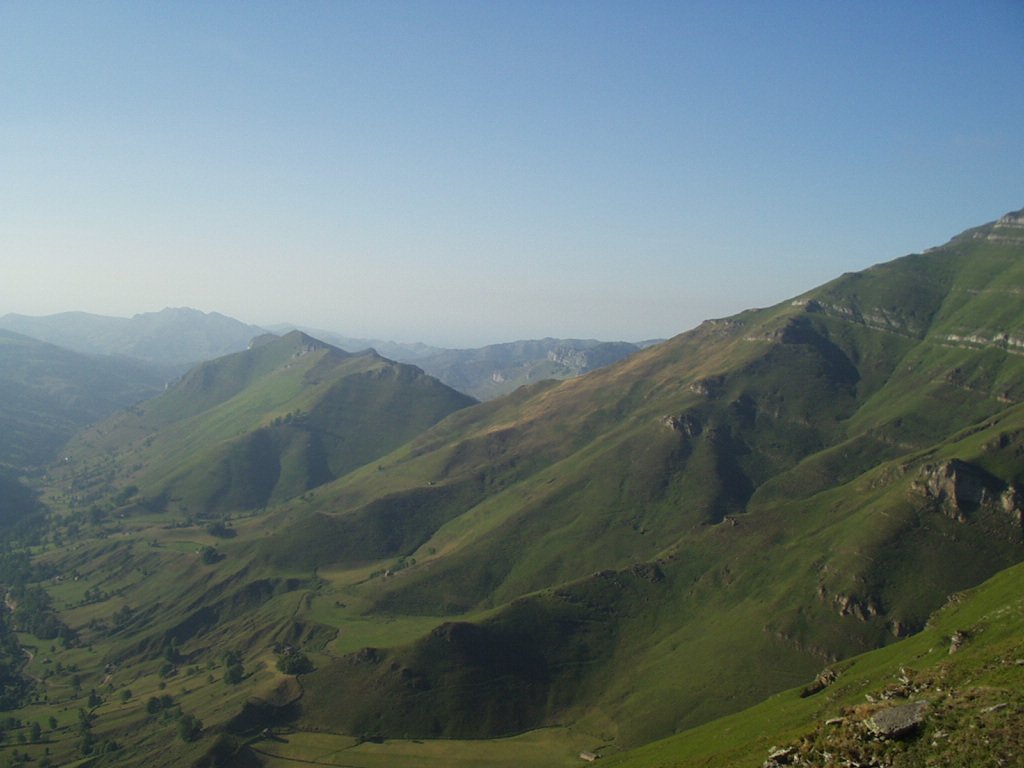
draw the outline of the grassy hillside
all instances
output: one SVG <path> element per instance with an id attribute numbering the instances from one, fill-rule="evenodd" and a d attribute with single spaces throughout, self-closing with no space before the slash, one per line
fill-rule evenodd
<path id="1" fill-rule="evenodd" d="M 0 331 L 0 464 L 23 469 L 44 465 L 54 460 L 59 450 L 77 431 L 127 406 L 157 394 L 164 385 L 163 372 L 150 366 L 122 359 L 84 355 L 8 331 Z"/>
<path id="2" fill-rule="evenodd" d="M 471 407 L 422 373 L 369 355 L 349 355 L 297 333 L 263 339 L 250 350 L 197 367 L 166 394 L 82 434 L 46 490 L 51 526 L 28 558 L 7 564 L 20 574 L 10 617 L 31 655 L 6 654 L 8 678 L 34 681 L 16 712 L 23 723 L 56 717 L 45 740 L 25 739 L 32 757 L 95 758 L 98 765 L 286 765 L 307 761 L 358 766 L 462 763 L 572 765 L 584 749 L 635 765 L 761 763 L 774 743 L 810 756 L 836 734 L 835 750 L 861 748 L 858 725 L 874 713 L 853 699 L 889 685 L 874 661 L 845 661 L 874 649 L 882 667 L 898 658 L 909 694 L 938 695 L 940 663 L 914 643 L 948 648 L 947 636 L 1003 638 L 1003 599 L 985 591 L 976 616 L 948 611 L 927 631 L 928 618 L 950 597 L 1024 560 L 1024 315 L 1016 298 L 1024 288 L 1024 217 L 1018 214 L 966 233 L 943 247 L 842 277 L 781 305 L 714 321 L 599 371 L 564 382 L 543 382 Z M 948 671 L 954 689 L 991 707 L 977 722 L 1003 731 L 1016 704 L 1017 678 L 978 659 L 975 673 Z M 929 698 L 938 715 L 930 740 L 958 717 L 956 702 Z M 807 688 L 826 667 L 821 689 L 802 698 L 779 691 Z M 818 728 L 815 723 L 841 714 L 847 720 Z M 734 714 L 767 699 L 766 709 Z"/>
<path id="3" fill-rule="evenodd" d="M 1024 700 L 1024 566 L 1014 566 L 972 590 L 955 593 L 921 633 L 884 648 L 829 666 L 814 680 L 773 697 L 752 708 L 624 754 L 606 753 L 608 765 L 624 768 L 658 768 L 712 766 L 720 768 L 760 765 L 773 753 L 779 756 L 775 765 L 808 766 L 856 761 L 862 764 L 881 763 L 897 768 L 928 765 L 1018 765 L 1024 748 L 1018 723 Z M 868 725 L 878 713 L 927 701 L 921 724 L 899 738 L 878 738 Z"/>
<path id="4" fill-rule="evenodd" d="M 483 610 L 511 611 L 512 601 L 544 601 L 549 590 L 587 589 L 595 606 L 614 605 L 616 592 L 594 572 L 628 572 L 638 563 L 659 566 L 669 587 L 640 607 L 603 615 L 613 637 L 589 672 L 566 689 L 556 676 L 547 679 L 538 707 L 525 692 L 521 720 L 535 727 L 578 716 L 611 721 L 620 740 L 637 743 L 757 701 L 827 663 L 918 630 L 948 593 L 974 584 L 1021 558 L 1018 450 L 1024 362 L 1013 346 L 1021 314 L 991 311 L 991 295 L 1008 295 L 1021 284 L 1019 244 L 979 236 L 843 278 L 784 305 L 714 322 L 588 377 L 461 412 L 380 463 L 322 490 L 307 516 L 295 510 L 274 551 L 279 563 L 355 566 L 363 560 L 348 534 L 312 538 L 303 532 L 363 530 L 367 519 L 386 519 L 393 534 L 371 551 L 413 566 L 358 588 L 376 612 L 456 617 Z M 382 667 L 376 690 L 390 690 L 385 670 L 429 668 L 429 689 L 449 690 L 464 668 L 445 671 L 411 645 Z M 454 716 L 440 732 L 497 736 L 485 704 L 477 702 L 471 726 Z M 403 708 L 385 698 L 376 709 L 366 700 L 346 704 L 349 722 Z M 495 650 L 487 674 L 504 678 L 505 659 Z M 430 513 L 409 517 L 400 510 L 418 507 L 429 488 Z M 556 669 L 567 663 L 556 646 L 541 643 Z M 418 694 L 424 712 L 446 710 L 428 694 Z M 407 519 L 417 533 L 409 538 L 392 530 Z M 310 710 L 323 706 L 311 681 Z M 628 672 L 615 662 L 632 659 Z"/>
<path id="5" fill-rule="evenodd" d="M 393 363 L 370 353 L 351 355 L 295 331 L 283 337 L 261 336 L 249 350 L 200 364 L 160 397 L 127 411 L 83 434 L 69 448 L 67 474 L 76 489 L 94 497 L 113 496 L 118 503 L 133 503 L 149 509 L 207 518 L 261 508 L 303 493 L 363 465 L 410 439 L 449 413 L 473 402 L 414 368 Z"/>

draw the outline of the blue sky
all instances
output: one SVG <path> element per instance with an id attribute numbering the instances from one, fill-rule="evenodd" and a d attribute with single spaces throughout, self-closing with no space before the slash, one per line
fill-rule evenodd
<path id="1" fill-rule="evenodd" d="M 120 316 L 186 305 L 260 324 L 291 322 L 351 335 L 458 346 L 549 336 L 636 340 L 674 335 L 706 319 L 776 303 L 838 275 L 941 243 L 959 231 L 1024 206 L 1024 4 L 1017 0 L 962 2 L 288 2 L 0 2 L 0 313 L 48 314 L 72 309 Z"/>

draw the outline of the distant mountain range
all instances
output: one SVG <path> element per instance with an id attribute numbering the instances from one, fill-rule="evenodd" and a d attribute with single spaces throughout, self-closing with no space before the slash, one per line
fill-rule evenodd
<path id="1" fill-rule="evenodd" d="M 480 348 L 452 349 L 433 347 L 421 344 L 405 344 L 368 339 L 354 339 L 312 329 L 299 329 L 351 352 L 373 349 L 387 358 L 416 365 L 448 385 L 480 400 L 488 400 L 511 392 L 521 386 L 547 379 L 569 379 L 619 361 L 656 342 L 646 341 L 637 343 L 590 340 L 545 338 L 540 340 L 527 340 L 489 345 Z M 276 326 L 275 332 L 293 330 L 294 326 Z"/>
<path id="2" fill-rule="evenodd" d="M 157 312 L 138 314 L 130 318 L 109 317 L 81 312 L 69 312 L 40 317 L 10 314 L 0 317 L 0 328 L 12 331 L 76 351 L 89 354 L 123 356 L 167 366 L 187 366 L 246 348 L 251 339 L 266 332 L 263 328 L 246 324 L 218 313 L 205 313 L 189 308 L 167 308 Z"/>
<path id="3" fill-rule="evenodd" d="M 271 332 L 281 335 L 297 329 L 350 353 L 372 350 L 393 361 L 414 364 L 455 389 L 481 400 L 503 395 L 522 385 L 548 378 L 567 379 L 619 360 L 653 343 L 600 342 L 595 340 L 549 339 L 498 344 L 476 349 L 445 349 L 417 343 L 406 344 L 372 339 L 358 339 L 324 331 L 283 324 L 266 329 L 244 323 L 218 313 L 205 313 L 191 308 L 168 308 L 123 319 L 74 311 L 41 317 L 10 314 L 0 317 L 1 328 L 86 354 L 128 357 L 162 366 L 169 378 L 171 372 L 182 373 L 191 365 L 245 349 L 253 338 Z"/>

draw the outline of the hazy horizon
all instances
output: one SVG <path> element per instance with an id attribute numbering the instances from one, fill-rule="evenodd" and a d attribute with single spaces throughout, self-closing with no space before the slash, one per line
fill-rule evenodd
<path id="1" fill-rule="evenodd" d="M 543 336 L 635 341 L 672 336 L 708 319 L 782 301 L 844 273 L 941 244 L 959 232 L 1024 206 L 1023 104 L 1013 98 L 1024 63 L 1024 5 L 1008 0 L 969 4 L 794 2 L 786 5 L 576 2 L 499 5 L 462 2 L 137 4 L 49 2 L 0 4 L 0 237 L 5 280 L 0 285 L 0 311 L 38 316 L 73 310 L 122 317 L 181 305 L 263 326 L 289 323 L 354 337 L 463 348 Z"/>

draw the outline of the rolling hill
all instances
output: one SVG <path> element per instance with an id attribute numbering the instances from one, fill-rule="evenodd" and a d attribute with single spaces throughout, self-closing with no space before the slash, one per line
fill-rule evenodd
<path id="1" fill-rule="evenodd" d="M 40 317 L 12 314 L 0 317 L 1 328 L 86 354 L 128 357 L 164 366 L 170 379 L 195 364 L 246 349 L 250 340 L 271 331 L 282 336 L 296 329 L 351 353 L 365 352 L 371 349 L 396 362 L 414 364 L 451 387 L 482 401 L 508 393 L 522 385 L 549 378 L 571 378 L 628 357 L 650 341 L 642 344 L 570 339 L 543 339 L 490 345 L 475 349 L 451 349 L 348 337 L 330 332 L 283 325 L 264 329 L 214 312 L 206 313 L 190 308 L 166 308 L 158 312 L 141 313 L 129 318 L 110 317 L 81 312 L 69 312 Z"/>
<path id="2" fill-rule="evenodd" d="M 68 471 L 80 472 L 79 489 L 90 487 L 86 478 L 102 479 L 102 488 L 91 487 L 92 496 L 113 483 L 134 489 L 119 499 L 153 511 L 179 512 L 205 519 L 260 508 L 304 493 L 369 462 L 412 438 L 451 412 L 474 402 L 410 366 L 393 363 L 371 352 L 352 355 L 296 331 L 282 337 L 264 335 L 254 340 L 248 350 L 200 364 L 158 398 L 135 406 L 83 433 L 68 448 Z M 115 475 L 90 462 L 98 454 Z"/>

